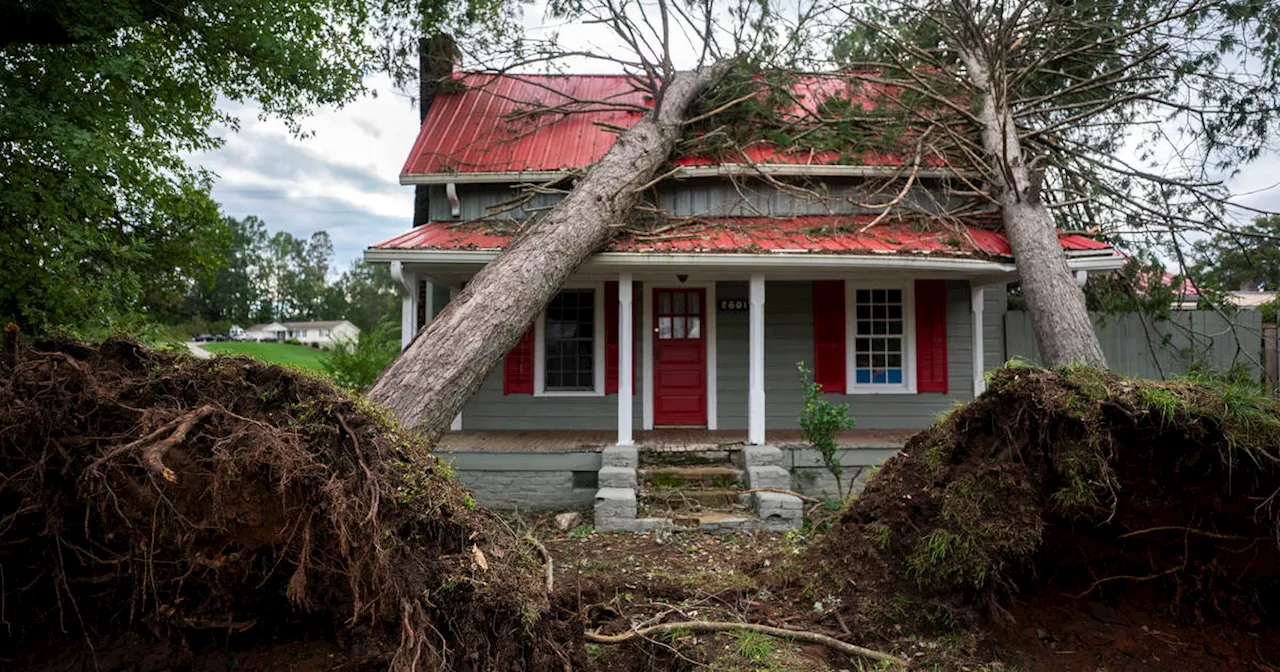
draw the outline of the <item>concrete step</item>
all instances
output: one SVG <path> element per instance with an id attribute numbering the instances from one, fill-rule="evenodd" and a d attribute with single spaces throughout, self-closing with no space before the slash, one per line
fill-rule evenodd
<path id="1" fill-rule="evenodd" d="M 648 486 L 672 488 L 688 487 L 695 488 L 731 488 L 739 486 L 742 481 L 743 471 L 725 463 L 687 466 L 657 466 L 644 468 L 639 471 L 639 479 Z"/>
<path id="2" fill-rule="evenodd" d="M 644 502 L 652 509 L 668 509 L 674 511 L 698 511 L 706 509 L 728 509 L 742 506 L 740 501 L 741 489 L 731 488 L 699 489 L 689 488 L 646 488 L 641 492 Z"/>

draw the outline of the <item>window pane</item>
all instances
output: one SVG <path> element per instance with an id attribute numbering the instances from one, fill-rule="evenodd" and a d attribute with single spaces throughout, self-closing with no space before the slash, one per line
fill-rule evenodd
<path id="1" fill-rule="evenodd" d="M 855 348 L 857 352 L 869 352 L 871 348 L 870 339 L 864 338 L 858 338 L 855 342 Z"/>
<path id="2" fill-rule="evenodd" d="M 678 339 L 683 339 L 686 337 L 685 322 L 685 318 L 681 316 L 673 318 L 673 338 Z M 681 302 L 677 300 L 677 304 Z"/>
<path id="3" fill-rule="evenodd" d="M 701 315 L 700 300 L 700 294 L 696 292 L 689 293 L 688 301 L 689 301 L 688 313 L 694 315 Z"/>
<path id="4" fill-rule="evenodd" d="M 659 294 L 659 313 L 663 315 L 667 315 L 671 314 L 671 294 L 664 292 Z"/>
<path id="5" fill-rule="evenodd" d="M 700 317 L 696 316 L 692 316 L 688 318 L 688 338 L 693 339 L 697 339 L 701 338 L 700 327 Z"/>
<path id="6" fill-rule="evenodd" d="M 868 320 L 860 320 L 857 322 L 856 333 L 859 335 L 865 335 L 871 333 L 871 322 Z"/>
<path id="7" fill-rule="evenodd" d="M 865 368 L 870 366 L 870 355 L 866 354 L 857 354 L 855 360 L 855 366 L 858 368 Z"/>
<path id="8" fill-rule="evenodd" d="M 902 303 L 902 290 L 893 289 L 891 290 L 887 290 L 886 300 L 891 303 Z"/>
<path id="9" fill-rule="evenodd" d="M 891 354 L 887 356 L 887 360 L 888 366 L 893 367 L 902 367 L 902 358 L 901 354 Z"/>
<path id="10" fill-rule="evenodd" d="M 903 381 L 901 369 L 890 369 L 887 378 L 889 384 L 901 384 Z"/>
<path id="11" fill-rule="evenodd" d="M 881 320 L 877 320 L 872 323 L 872 333 L 877 335 L 886 334 L 887 326 L 885 322 Z"/>
<path id="12" fill-rule="evenodd" d="M 685 300 L 686 292 L 678 292 L 674 294 L 674 304 L 671 312 L 675 315 L 681 315 L 685 314 Z"/>
<path id="13" fill-rule="evenodd" d="M 857 319 L 869 319 L 871 315 L 871 306 L 861 303 L 856 307 L 856 313 Z"/>
<path id="14" fill-rule="evenodd" d="M 876 319 L 883 319 L 887 317 L 887 313 L 886 306 L 880 305 L 876 305 L 872 307 L 872 317 Z"/>
<path id="15" fill-rule="evenodd" d="M 594 390 L 594 291 L 590 289 L 572 289 L 562 291 L 553 298 L 547 309 L 547 316 L 544 328 L 544 388 L 549 391 L 585 391 Z"/>
<path id="16" fill-rule="evenodd" d="M 892 319 L 902 319 L 902 306 L 899 304 L 892 304 L 888 306 L 888 317 Z"/>
<path id="17" fill-rule="evenodd" d="M 899 320 L 891 320 L 888 324 L 888 334 L 898 335 L 902 334 L 902 322 Z"/>
<path id="18" fill-rule="evenodd" d="M 874 303 L 884 303 L 886 300 L 886 290 L 878 289 L 871 292 L 872 296 L 871 301 Z"/>
<path id="19" fill-rule="evenodd" d="M 670 339 L 672 331 L 671 318 L 669 317 L 659 317 L 659 339 Z"/>
<path id="20" fill-rule="evenodd" d="M 859 303 L 868 303 L 871 299 L 871 294 L 870 290 L 861 289 L 856 291 L 856 301 Z"/>
<path id="21" fill-rule="evenodd" d="M 867 369 L 858 369 L 856 372 L 856 382 L 860 384 L 869 384 L 871 381 L 871 372 Z"/>

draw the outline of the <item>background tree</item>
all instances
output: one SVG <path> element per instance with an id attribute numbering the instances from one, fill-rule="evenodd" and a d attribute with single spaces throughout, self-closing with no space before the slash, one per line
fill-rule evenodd
<path id="1" fill-rule="evenodd" d="M 901 87 L 904 112 L 931 131 L 929 150 L 973 174 L 963 177 L 970 189 L 999 210 L 1021 272 L 1021 286 L 1046 363 L 1061 365 L 1074 360 L 1104 363 L 1079 289 L 1073 282 L 1054 234 L 1054 226 L 1134 238 L 1158 234 L 1176 250 L 1186 231 L 1231 230 L 1223 172 L 1260 156 L 1280 108 L 1280 6 L 1256 0 L 1084 0 L 1068 3 L 1045 0 L 892 0 L 850 6 L 848 23 L 852 28 L 836 49 L 845 65 L 868 68 L 867 80 Z"/>
<path id="2" fill-rule="evenodd" d="M 224 222 L 230 233 L 230 244 L 211 282 L 193 282 L 186 304 L 184 318 L 198 316 L 207 321 L 214 322 L 226 321 L 246 326 L 253 320 L 255 311 L 262 299 L 262 275 L 267 237 L 265 225 L 258 217 L 250 216 L 240 220 L 228 217 Z"/>
<path id="3" fill-rule="evenodd" d="M 181 155 L 216 148 L 221 141 L 209 131 L 215 124 L 235 129 L 237 120 L 217 105 L 219 100 L 251 101 L 301 134 L 304 115 L 319 105 L 341 105 L 363 92 L 362 77 L 377 68 L 401 75 L 412 68 L 400 46 L 408 36 L 436 26 L 502 25 L 508 17 L 500 0 L 172 0 L 57 0 L 50 2 L 0 0 L 0 172 L 6 183 L 0 194 L 0 257 L 7 267 L 0 277 L 0 321 L 16 320 L 33 332 L 57 325 L 80 326 L 116 315 L 147 312 L 146 302 L 193 278 L 208 280 L 217 264 L 226 229 L 209 193 L 209 176 L 185 164 Z"/>
<path id="4" fill-rule="evenodd" d="M 1250 288 L 1273 292 L 1280 290 L 1280 230 L 1280 215 L 1257 217 L 1254 222 L 1229 231 L 1214 231 L 1210 237 L 1195 242 L 1192 272 L 1198 284 L 1226 291 Z"/>

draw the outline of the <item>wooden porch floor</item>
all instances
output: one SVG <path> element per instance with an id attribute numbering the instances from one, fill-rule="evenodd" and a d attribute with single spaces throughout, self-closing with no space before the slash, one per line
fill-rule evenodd
<path id="1" fill-rule="evenodd" d="M 573 452 L 598 450 L 616 441 L 617 431 L 573 430 L 491 430 L 485 431 L 466 430 L 446 433 L 439 442 L 438 451 L 550 452 Z M 634 432 L 638 447 L 661 451 L 705 450 L 746 443 L 746 430 L 664 429 Z M 852 448 L 901 448 L 918 430 L 879 430 L 856 429 L 837 433 L 838 444 Z M 766 432 L 766 442 L 780 446 L 804 444 L 800 430 L 771 430 Z"/>

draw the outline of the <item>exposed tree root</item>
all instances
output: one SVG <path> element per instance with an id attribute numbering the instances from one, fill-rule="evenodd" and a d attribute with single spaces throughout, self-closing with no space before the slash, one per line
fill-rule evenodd
<path id="1" fill-rule="evenodd" d="M 176 482 L 176 474 L 163 464 L 163 457 L 170 447 L 182 442 L 197 422 L 214 412 L 215 407 L 211 405 L 203 405 L 195 410 L 173 419 L 147 435 L 135 441 L 111 450 L 97 459 L 89 466 L 88 473 L 96 472 L 102 464 L 119 455 L 140 448 L 142 460 L 149 470 L 171 482 Z M 169 432 L 173 432 L 168 437 L 164 435 Z"/>
<path id="2" fill-rule="evenodd" d="M 906 667 L 908 661 L 894 655 L 844 642 L 828 636 L 813 632 L 746 623 L 703 621 L 684 621 L 655 625 L 614 635 L 605 635 L 589 631 L 585 633 L 585 639 L 590 642 L 602 644 L 614 644 L 626 642 L 636 637 L 646 638 L 666 634 L 674 631 L 711 632 L 749 631 L 790 640 L 819 644 L 840 652 Z"/>
<path id="3" fill-rule="evenodd" d="M 546 590 L 549 594 L 553 592 L 554 580 L 554 565 L 552 557 L 549 552 L 543 544 L 531 535 L 526 535 L 525 539 L 538 549 L 545 561 Z"/>

